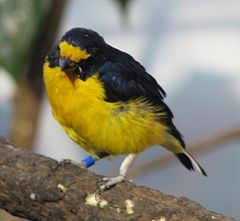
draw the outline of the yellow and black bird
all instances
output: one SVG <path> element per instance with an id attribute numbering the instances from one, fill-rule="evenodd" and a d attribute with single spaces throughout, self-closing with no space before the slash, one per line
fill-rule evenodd
<path id="1" fill-rule="evenodd" d="M 196 170 L 206 176 L 206 173 L 191 155 L 186 151 L 184 141 L 180 133 L 172 122 L 173 116 L 172 112 L 164 102 L 165 92 L 153 77 L 146 72 L 145 68 L 130 55 L 115 48 L 107 44 L 101 36 L 93 30 L 82 28 L 74 28 L 67 32 L 49 53 L 46 58 L 44 65 L 44 80 L 48 98 L 52 109 L 53 115 L 62 126 L 71 139 L 82 147 L 92 156 L 85 161 L 87 167 L 96 160 L 107 156 L 114 155 L 127 154 L 119 169 L 118 177 L 106 178 L 107 182 L 99 188 L 102 190 L 106 189 L 124 180 L 128 169 L 136 154 L 137 154 L 152 146 L 157 144 L 173 152 L 185 167 L 190 170 Z"/>

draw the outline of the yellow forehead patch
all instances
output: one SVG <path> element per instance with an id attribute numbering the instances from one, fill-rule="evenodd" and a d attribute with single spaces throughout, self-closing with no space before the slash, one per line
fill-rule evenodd
<path id="1" fill-rule="evenodd" d="M 90 58 L 90 54 L 87 53 L 86 50 L 84 50 L 77 46 L 74 46 L 65 41 L 64 41 L 59 44 L 60 52 L 60 56 L 63 57 L 67 57 L 71 59 L 71 60 L 75 62 L 79 62 L 88 58 L 89 56 Z"/>

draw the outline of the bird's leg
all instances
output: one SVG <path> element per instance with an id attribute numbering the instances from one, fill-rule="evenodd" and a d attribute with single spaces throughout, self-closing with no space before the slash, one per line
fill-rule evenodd
<path id="1" fill-rule="evenodd" d="M 54 165 L 52 166 L 53 170 L 57 170 L 60 166 L 64 167 L 68 164 L 73 164 L 79 167 L 83 168 L 87 168 L 95 164 L 95 163 L 98 159 L 93 158 L 92 156 L 89 156 L 87 157 L 81 161 L 81 163 L 75 161 L 71 159 L 64 159 L 59 161 Z"/>
<path id="2" fill-rule="evenodd" d="M 119 175 L 115 177 L 113 177 L 107 178 L 109 177 L 102 178 L 106 181 L 107 181 L 106 183 L 100 186 L 100 190 L 101 192 L 112 187 L 113 186 L 123 181 L 125 178 L 129 168 L 133 161 L 135 157 L 135 154 L 130 154 L 126 156 L 121 165 L 119 171 Z"/>
<path id="3" fill-rule="evenodd" d="M 86 168 L 88 168 L 95 164 L 95 162 L 99 160 L 108 156 L 109 156 L 109 154 L 104 152 L 100 153 L 98 153 L 95 157 L 91 156 L 86 157 L 86 158 L 81 161 L 81 165 L 82 165 Z"/>
<path id="4" fill-rule="evenodd" d="M 52 166 L 55 171 L 58 167 L 67 165 L 68 164 L 73 164 L 82 168 L 88 168 L 95 164 L 95 162 L 99 160 L 108 156 L 110 155 L 104 152 L 103 153 L 99 153 L 96 157 L 90 156 L 88 156 L 85 158 L 79 163 L 73 160 L 69 159 L 64 159 L 59 161 L 54 165 Z"/>

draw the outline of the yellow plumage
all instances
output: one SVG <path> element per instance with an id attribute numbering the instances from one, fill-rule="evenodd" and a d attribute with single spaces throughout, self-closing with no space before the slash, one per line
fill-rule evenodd
<path id="1" fill-rule="evenodd" d="M 75 62 L 79 62 L 80 60 L 89 58 L 90 56 L 86 51 L 80 48 L 69 44 L 65 41 L 64 41 L 59 44 L 60 51 L 60 56 L 64 57 L 68 57 L 69 58 L 73 61 Z"/>
<path id="2" fill-rule="evenodd" d="M 59 67 L 49 68 L 49 64 L 47 61 L 44 66 L 44 79 L 49 100 L 51 104 L 54 116 L 63 127 L 67 134 L 76 142 L 92 154 L 103 152 L 111 153 L 115 155 L 118 154 L 137 153 L 142 151 L 152 145 L 157 144 L 162 144 L 166 143 L 168 137 L 166 132 L 167 127 L 160 123 L 157 119 L 164 117 L 164 113 L 157 112 L 147 101 L 140 99 L 128 102 L 119 102 L 113 103 L 105 102 L 105 92 L 102 83 L 99 81 L 97 73 L 85 81 L 77 78 L 72 79 L 62 71 Z"/>

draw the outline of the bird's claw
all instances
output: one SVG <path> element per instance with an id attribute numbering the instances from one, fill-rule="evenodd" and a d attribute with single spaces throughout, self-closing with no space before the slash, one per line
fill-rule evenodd
<path id="1" fill-rule="evenodd" d="M 113 177 L 104 177 L 103 180 L 106 181 L 107 181 L 107 182 L 99 187 L 99 191 L 102 192 L 108 189 L 109 189 L 115 185 L 122 182 L 124 180 L 124 176 L 120 175 L 119 176 Z"/>
<path id="2" fill-rule="evenodd" d="M 53 170 L 57 170 L 59 166 L 60 167 L 63 167 L 69 164 L 73 164 L 79 167 L 83 167 L 85 166 L 73 160 L 69 159 L 64 159 L 57 161 L 57 162 L 56 164 L 52 166 Z"/>

